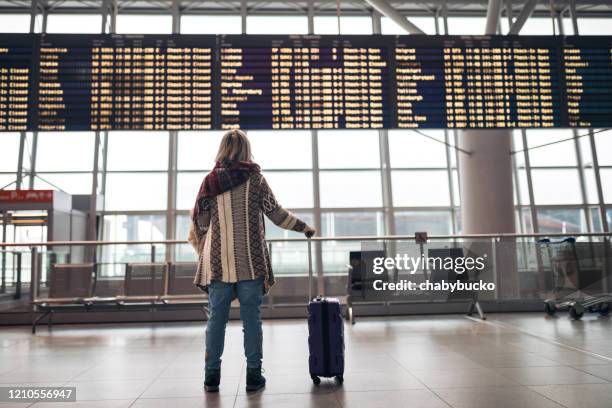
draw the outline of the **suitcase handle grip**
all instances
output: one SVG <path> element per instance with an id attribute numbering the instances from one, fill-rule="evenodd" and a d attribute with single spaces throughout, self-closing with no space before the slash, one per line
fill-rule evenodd
<path id="1" fill-rule="evenodd" d="M 311 301 L 312 299 L 312 287 L 313 273 L 312 268 L 311 247 L 311 237 L 307 237 L 307 244 L 308 272 L 308 301 L 307 303 Z"/>

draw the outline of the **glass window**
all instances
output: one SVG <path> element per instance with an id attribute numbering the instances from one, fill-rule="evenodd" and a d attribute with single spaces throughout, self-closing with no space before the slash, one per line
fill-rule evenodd
<path id="1" fill-rule="evenodd" d="M 593 168 L 585 168 L 584 171 L 585 183 L 587 199 L 587 204 L 596 204 L 599 202 L 597 189 L 595 176 L 595 172 Z"/>
<path id="2" fill-rule="evenodd" d="M 40 172 L 49 171 L 92 171 L 94 158 L 95 146 L 95 134 L 92 132 L 40 132 L 38 136 L 36 170 Z"/>
<path id="3" fill-rule="evenodd" d="M 577 162 L 576 159 L 576 153 L 572 130 L 566 130 L 559 129 L 555 130 L 527 130 L 527 142 L 530 149 L 529 152 L 530 163 L 532 167 L 545 166 L 575 166 Z"/>
<path id="4" fill-rule="evenodd" d="M 320 171 L 320 193 L 321 207 L 333 208 L 342 207 L 378 207 L 382 206 L 382 195 L 381 176 L 379 171 Z"/>
<path id="5" fill-rule="evenodd" d="M 586 223 L 583 211 L 577 208 L 575 209 L 537 209 L 537 218 L 540 233 L 561 233 L 586 232 Z"/>
<path id="6" fill-rule="evenodd" d="M 205 175 L 205 173 L 179 173 L 177 176 L 177 199 L 176 208 L 180 210 L 189 210 L 193 208 L 198 191 Z"/>
<path id="7" fill-rule="evenodd" d="M 414 132 L 402 130 L 391 130 L 389 133 L 389 147 L 391 167 L 419 168 L 442 167 L 446 167 L 446 145 L 427 138 Z M 444 142 L 444 135 L 443 131 L 426 131 L 427 135 Z"/>
<path id="8" fill-rule="evenodd" d="M 578 141 L 580 146 L 580 150 L 582 161 L 584 166 L 592 166 L 593 162 L 592 148 L 591 147 L 590 138 L 586 136 L 581 136 L 585 134 L 585 130 L 578 130 Z M 609 147 L 612 148 L 612 143 Z M 597 145 L 597 138 L 596 141 L 596 147 Z"/>
<path id="9" fill-rule="evenodd" d="M 426 171 L 392 171 L 392 175 L 393 205 L 399 207 L 422 206 L 449 206 L 450 202 L 449 185 L 447 172 L 443 170 L 428 170 Z"/>
<path id="10" fill-rule="evenodd" d="M 516 164 L 517 168 L 524 167 L 525 163 L 524 157 L 525 157 L 523 149 L 524 149 L 523 144 L 521 131 L 517 130 L 513 130 L 512 135 L 513 138 L 512 143 L 512 148 L 515 153 L 513 154 Z"/>
<path id="11" fill-rule="evenodd" d="M 265 217 L 265 230 L 267 239 L 273 239 L 296 238 L 304 238 L 304 233 L 298 232 L 287 230 L 275 225 L 269 218 Z M 308 225 L 314 226 L 314 218 L 311 212 L 297 211 L 292 213 Z"/>
<path id="12" fill-rule="evenodd" d="M 314 16 L 314 30 L 316 34 L 372 34 L 372 22 L 370 16 L 352 16 L 340 17 L 340 33 L 338 33 L 338 18 L 335 16 Z"/>
<path id="13" fill-rule="evenodd" d="M 306 16 L 247 16 L 247 34 L 308 34 L 308 20 Z"/>
<path id="14" fill-rule="evenodd" d="M 453 198 L 454 200 L 453 205 L 457 207 L 460 206 L 461 199 L 460 188 L 458 172 L 456 169 L 453 169 L 452 171 L 451 169 L 453 187 L 452 185 L 453 191 Z"/>
<path id="15" fill-rule="evenodd" d="M 0 133 L 0 172 L 17 172 L 20 140 L 20 134 L 16 133 Z"/>
<path id="16" fill-rule="evenodd" d="M 307 246 L 306 242 L 277 242 L 271 244 L 271 259 L 273 268 L 276 276 L 291 275 L 305 275 L 308 273 Z M 304 234 L 282 229 L 274 224 L 267 218 L 265 218 L 266 230 L 266 237 L 270 239 L 273 238 L 304 238 Z M 306 212 L 297 212 L 294 214 L 308 224 L 313 226 L 313 217 L 312 213 Z"/>
<path id="17" fill-rule="evenodd" d="M 554 170 L 532 169 L 532 178 L 534 194 L 534 199 L 536 204 L 577 204 L 582 202 L 578 171 L 573 169 Z"/>
<path id="18" fill-rule="evenodd" d="M 166 239 L 166 219 L 164 215 L 105 215 L 104 220 L 104 234 L 102 239 L 106 241 L 149 241 Z M 101 265 L 101 276 L 123 276 L 125 272 L 125 262 L 151 262 L 151 245 L 111 245 L 102 247 L 102 263 L 110 263 L 110 265 Z M 165 257 L 165 246 L 157 245 L 155 251 L 155 260 L 163 262 Z"/>
<path id="19" fill-rule="evenodd" d="M 600 169 L 600 174 L 603 193 L 604 201 L 606 203 L 612 203 L 612 169 Z"/>
<path id="20" fill-rule="evenodd" d="M 98 14 L 87 14 L 83 15 L 71 14 L 49 14 L 47 18 L 47 33 L 91 33 L 93 34 L 102 32 L 102 16 Z"/>
<path id="21" fill-rule="evenodd" d="M 322 131 L 318 132 L 319 163 L 320 168 L 380 168 L 379 139 L 378 131 L 367 130 L 363 131 L 343 130 L 336 130 L 334 131 Z"/>
<path id="22" fill-rule="evenodd" d="M 264 172 L 265 177 L 277 200 L 284 208 L 309 208 L 313 207 L 313 199 L 312 172 L 296 172 Z"/>
<path id="23" fill-rule="evenodd" d="M 30 28 L 30 14 L 2 14 L 0 17 L 0 32 L 5 33 L 28 33 Z"/>
<path id="24" fill-rule="evenodd" d="M 275 130 L 273 131 L 251 131 L 247 133 L 251 144 L 254 161 L 258 163 L 263 169 L 308 169 L 312 167 L 312 155 L 311 150 L 312 144 L 310 131 L 289 131 Z"/>
<path id="25" fill-rule="evenodd" d="M 416 232 L 425 231 L 430 235 L 448 235 L 452 234 L 451 211 L 397 211 L 395 214 L 395 227 L 397 235 L 412 235 Z"/>
<path id="26" fill-rule="evenodd" d="M 483 35 L 485 31 L 486 18 L 482 17 L 448 17 L 448 30 L 450 35 Z"/>
<path id="27" fill-rule="evenodd" d="M 518 169 L 518 180 L 521 199 L 521 204 L 530 204 L 530 199 L 528 185 L 527 177 L 527 173 L 525 169 Z"/>
<path id="28" fill-rule="evenodd" d="M 431 35 L 436 34 L 435 23 L 434 16 L 430 17 L 407 17 L 410 21 L 427 34 Z M 389 18 L 383 16 L 381 19 L 381 34 L 388 35 L 403 35 L 408 34 L 405 29 L 396 24 L 394 21 Z"/>
<path id="29" fill-rule="evenodd" d="M 15 185 L 16 178 L 16 174 L 1 174 L 0 172 L 0 190 L 4 189 L 7 190 L 15 190 L 16 188 L 16 183 Z"/>
<path id="30" fill-rule="evenodd" d="M 189 232 L 191 225 L 191 217 L 188 215 L 177 215 L 176 218 L 175 240 L 187 240 Z M 175 260 L 179 262 L 196 262 L 198 257 L 190 244 L 181 244 L 176 246 L 175 255 Z"/>
<path id="31" fill-rule="evenodd" d="M 178 145 L 177 168 L 180 170 L 208 170 L 212 169 L 215 163 L 215 159 L 223 132 L 219 131 L 208 131 L 204 132 L 179 132 L 178 139 Z"/>
<path id="32" fill-rule="evenodd" d="M 531 17 L 526 21 L 519 34 L 522 35 L 553 35 L 553 21 L 551 18 Z M 573 35 L 573 29 L 571 20 L 566 18 L 564 21 L 564 29 L 566 35 Z M 500 19 L 502 33 L 506 34 L 509 30 L 508 20 L 505 17 Z M 559 35 L 560 31 L 556 21 L 555 26 L 556 34 Z"/>
<path id="33" fill-rule="evenodd" d="M 322 229 L 319 235 L 327 237 L 356 236 L 379 236 L 384 234 L 384 224 L 382 212 L 323 212 L 321 221 Z"/>
<path id="34" fill-rule="evenodd" d="M 70 173 L 66 174 L 58 173 L 37 173 L 34 184 L 34 189 L 43 189 L 60 190 L 72 195 L 77 194 L 91 194 L 92 190 L 92 173 Z"/>
<path id="35" fill-rule="evenodd" d="M 242 25 L 240 16 L 217 16 L 187 15 L 181 16 L 181 34 L 241 34 Z"/>
<path id="36" fill-rule="evenodd" d="M 593 232 L 603 232 L 600 211 L 598 207 L 592 207 L 587 210 L 591 219 L 592 231 Z"/>
<path id="37" fill-rule="evenodd" d="M 148 174 L 134 173 L 107 173 L 105 204 L 105 209 L 109 211 L 126 210 L 140 211 L 155 210 L 165 210 L 167 206 L 167 173 L 152 173 Z"/>
<path id="38" fill-rule="evenodd" d="M 612 35 L 612 26 L 610 18 L 579 18 L 578 21 L 579 35 Z"/>
<path id="39" fill-rule="evenodd" d="M 116 170 L 126 171 L 133 170 L 166 170 L 168 167 L 168 133 L 151 131 L 141 132 L 109 132 L 108 148 L 107 169 L 111 171 Z"/>
<path id="40" fill-rule="evenodd" d="M 520 32 L 520 35 L 552 35 L 556 32 L 557 36 L 559 34 L 559 30 L 555 23 L 553 19 L 549 18 L 532 18 L 528 18 Z"/>
<path id="41" fill-rule="evenodd" d="M 122 34 L 171 34 L 172 30 L 172 17 L 169 15 L 123 15 L 121 14 L 117 16 L 117 33 Z"/>
<path id="42" fill-rule="evenodd" d="M 597 155 L 598 162 L 600 166 L 612 166 L 612 132 L 606 131 L 594 135 L 596 143 Z M 582 139 L 588 141 L 589 137 L 583 137 Z M 584 164 L 587 164 L 586 160 Z"/>

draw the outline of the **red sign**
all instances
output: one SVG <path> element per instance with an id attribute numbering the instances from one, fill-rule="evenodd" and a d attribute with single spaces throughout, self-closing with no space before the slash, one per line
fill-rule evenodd
<path id="1" fill-rule="evenodd" d="M 41 203 L 53 203 L 53 190 L 0 190 L 0 202 Z"/>

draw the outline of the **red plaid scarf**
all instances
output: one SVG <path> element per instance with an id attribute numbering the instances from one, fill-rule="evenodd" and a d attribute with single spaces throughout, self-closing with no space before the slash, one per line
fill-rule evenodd
<path id="1" fill-rule="evenodd" d="M 201 202 L 203 199 L 217 196 L 247 181 L 250 176 L 254 173 L 260 172 L 260 168 L 256 163 L 239 161 L 226 160 L 222 162 L 217 162 L 214 168 L 204 179 L 199 190 L 193 212 L 193 220 L 195 221 L 202 207 Z"/>

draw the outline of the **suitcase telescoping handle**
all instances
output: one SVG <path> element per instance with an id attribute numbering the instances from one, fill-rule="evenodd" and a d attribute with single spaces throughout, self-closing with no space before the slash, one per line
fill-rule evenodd
<path id="1" fill-rule="evenodd" d="M 307 303 L 311 301 L 312 299 L 312 286 L 313 272 L 312 268 L 311 247 L 311 239 L 309 236 L 307 239 L 307 249 L 308 255 L 307 253 L 308 265 L 308 301 Z"/>

